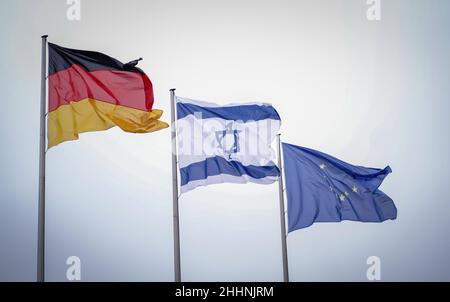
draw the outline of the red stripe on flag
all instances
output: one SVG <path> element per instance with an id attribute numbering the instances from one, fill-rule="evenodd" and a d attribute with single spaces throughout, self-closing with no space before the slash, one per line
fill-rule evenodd
<path id="1" fill-rule="evenodd" d="M 149 78 L 144 74 L 133 72 L 110 70 L 87 71 L 83 68 L 75 64 L 69 68 L 58 72 L 49 76 L 49 112 L 53 111 L 63 105 L 89 98 L 145 111 L 151 111 L 154 101 L 152 84 Z"/>

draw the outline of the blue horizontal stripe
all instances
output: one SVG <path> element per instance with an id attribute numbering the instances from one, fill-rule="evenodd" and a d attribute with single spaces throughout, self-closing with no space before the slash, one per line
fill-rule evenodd
<path id="1" fill-rule="evenodd" d="M 195 113 L 202 113 L 202 119 L 213 118 L 221 118 L 227 120 L 237 120 L 245 122 L 250 121 L 255 121 L 269 119 L 280 120 L 280 117 L 274 107 L 266 105 L 241 105 L 222 107 L 205 107 L 189 103 L 177 103 L 177 118 L 181 119 L 189 115 L 193 115 Z"/>
<path id="2" fill-rule="evenodd" d="M 241 163 L 237 161 L 228 161 L 222 157 L 216 156 L 217 157 L 212 157 L 200 162 L 195 163 L 180 169 L 181 185 L 185 185 L 191 181 L 205 179 L 210 176 L 225 174 L 236 176 L 240 176 L 247 175 L 256 179 L 261 179 L 268 176 L 279 176 L 279 169 L 275 165 L 267 166 L 255 166 L 253 165 L 245 166 Z"/>

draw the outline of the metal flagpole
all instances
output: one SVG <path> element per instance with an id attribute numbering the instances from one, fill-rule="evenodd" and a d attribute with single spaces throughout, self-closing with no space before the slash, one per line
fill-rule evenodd
<path id="1" fill-rule="evenodd" d="M 46 80 L 47 58 L 47 35 L 42 35 L 42 40 L 41 86 L 40 126 L 40 136 L 39 169 L 39 186 L 38 221 L 38 233 L 37 256 L 37 282 L 45 282 L 45 177 L 46 129 Z"/>
<path id="2" fill-rule="evenodd" d="M 283 179 L 282 175 L 283 175 L 281 147 L 281 140 L 280 138 L 281 134 L 277 134 L 278 156 L 278 166 L 280 170 L 280 174 L 278 184 L 279 182 L 279 194 L 280 210 L 281 232 L 282 253 L 283 267 L 283 282 L 289 282 L 288 260 L 287 249 L 287 243 L 286 236 L 287 238 L 286 228 L 285 215 L 284 198 Z"/>
<path id="3" fill-rule="evenodd" d="M 173 192 L 173 222 L 174 244 L 174 266 L 175 282 L 181 282 L 181 274 L 180 251 L 180 245 L 179 222 L 179 212 L 178 189 L 177 152 L 176 131 L 175 122 L 176 118 L 175 113 L 176 108 L 175 103 L 175 89 L 170 89 L 171 105 L 171 124 L 172 154 L 172 170 Z"/>

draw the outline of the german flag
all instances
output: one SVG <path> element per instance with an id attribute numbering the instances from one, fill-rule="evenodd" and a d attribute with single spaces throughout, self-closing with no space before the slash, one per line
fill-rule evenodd
<path id="1" fill-rule="evenodd" d="M 136 66 L 140 59 L 124 64 L 113 58 L 98 52 L 70 49 L 49 43 L 49 68 L 48 85 L 49 89 L 48 120 L 48 147 L 50 148 L 66 141 L 79 139 L 79 133 L 106 130 L 116 125 L 126 132 L 139 133 L 147 133 L 169 127 L 166 123 L 159 120 L 163 112 L 156 109 L 152 109 L 154 101 L 152 83 L 146 74 Z"/>

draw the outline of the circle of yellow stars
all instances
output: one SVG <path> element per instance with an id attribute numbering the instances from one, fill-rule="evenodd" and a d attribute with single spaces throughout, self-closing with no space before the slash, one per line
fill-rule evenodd
<path id="1" fill-rule="evenodd" d="M 343 203 L 350 194 L 350 193 L 346 191 L 340 194 L 336 193 L 336 197 Z M 358 193 L 358 189 L 355 184 L 354 186 L 353 184 L 352 190 L 351 188 L 352 192 L 353 193 L 357 194 Z M 326 164 L 323 163 L 319 165 L 319 166 L 321 170 L 325 170 L 327 168 Z M 331 192 L 335 191 L 337 190 L 333 188 L 331 184 L 330 184 L 329 188 Z M 324 172 L 324 178 L 326 178 L 328 180 L 326 175 Z"/>

